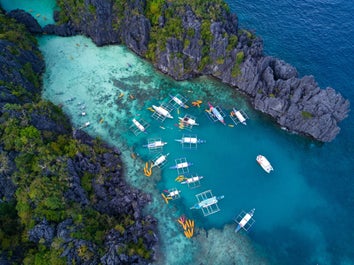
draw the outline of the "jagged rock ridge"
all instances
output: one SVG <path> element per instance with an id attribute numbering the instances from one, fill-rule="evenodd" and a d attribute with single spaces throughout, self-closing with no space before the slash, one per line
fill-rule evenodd
<path id="1" fill-rule="evenodd" d="M 147 15 L 152 1 L 141 0 L 133 1 L 122 1 L 120 6 L 113 0 L 100 1 L 96 0 L 87 1 L 74 10 L 70 5 L 71 0 L 65 0 L 63 6 L 64 12 L 67 16 L 64 24 L 45 26 L 44 31 L 49 34 L 56 34 L 62 36 L 77 34 L 83 34 L 89 36 L 98 45 L 117 43 L 122 43 L 139 55 L 147 58 L 152 61 L 156 68 L 178 80 L 183 80 L 206 74 L 217 78 L 249 96 L 253 105 L 256 109 L 273 117 L 280 125 L 291 131 L 310 136 L 320 141 L 327 142 L 332 141 L 340 131 L 338 123 L 348 116 L 349 108 L 349 101 L 344 98 L 332 88 L 320 89 L 312 76 L 299 77 L 295 68 L 279 59 L 263 55 L 263 45 L 261 40 L 248 31 L 239 29 L 236 15 L 230 13 L 222 2 L 217 0 L 206 2 L 206 10 L 213 10 L 205 20 L 199 13 L 193 2 L 182 1 L 164 2 L 160 7 L 160 13 L 157 21 L 153 22 L 153 17 Z M 181 23 L 181 33 L 172 32 L 161 41 L 164 30 L 169 29 L 171 21 Z M 211 18 L 213 12 L 218 14 Z M 60 19 L 59 12 L 55 18 Z"/>

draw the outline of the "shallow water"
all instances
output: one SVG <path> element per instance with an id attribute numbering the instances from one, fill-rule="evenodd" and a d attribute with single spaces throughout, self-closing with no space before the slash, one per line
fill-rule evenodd
<path id="1" fill-rule="evenodd" d="M 354 243 L 351 232 L 353 216 L 354 189 L 353 180 L 354 146 L 351 136 L 354 132 L 352 116 L 341 123 L 342 131 L 332 143 L 320 144 L 282 130 L 267 117 L 252 110 L 249 106 L 246 98 L 220 83 L 205 77 L 188 82 L 176 82 L 156 72 L 152 66 L 121 46 L 95 47 L 90 40 L 83 37 L 64 38 L 54 37 L 41 37 L 40 46 L 46 60 L 47 68 L 44 78 L 44 97 L 62 106 L 77 129 L 88 121 L 92 124 L 85 129 L 93 136 L 97 136 L 120 148 L 123 152 L 127 175 L 131 183 L 152 194 L 153 201 L 146 211 L 158 217 L 162 248 L 158 264 L 198 264 L 202 262 L 197 254 L 203 248 L 203 255 L 210 252 L 218 256 L 224 256 L 224 260 L 213 260 L 209 255 L 210 264 L 229 264 L 235 257 L 226 255 L 225 242 L 244 249 L 236 254 L 243 259 L 244 264 L 261 264 L 266 251 L 273 264 L 354 264 L 354 253 L 351 247 Z M 169 95 L 177 92 L 187 97 L 189 108 L 172 111 L 174 119 L 160 123 L 151 118 L 152 113 L 146 108 L 169 100 Z M 164 154 L 169 153 L 167 166 L 161 171 L 154 169 L 152 178 L 144 177 L 142 168 L 145 162 L 154 159 L 158 154 L 148 152 L 143 146 L 149 138 L 158 138 L 168 142 L 163 151 Z M 207 101 L 224 109 L 227 125 L 232 124 L 229 114 L 232 107 L 242 108 L 249 117 L 247 125 L 225 126 L 218 122 L 214 123 L 207 118 L 205 110 Z M 169 168 L 180 158 L 185 158 L 194 164 L 189 169 L 191 173 L 202 175 L 201 187 L 192 190 L 176 182 L 177 172 Z M 204 218 L 200 211 L 188 209 L 197 202 L 195 195 L 209 189 L 216 195 L 226 195 L 219 203 L 220 212 Z M 193 240 L 186 240 L 176 220 L 183 213 L 189 218 L 194 219 L 198 228 L 222 228 L 227 225 L 223 232 L 212 230 L 210 237 L 203 238 L 203 230 L 198 230 L 200 234 Z M 255 217 L 256 222 L 248 234 L 237 234 L 229 233 L 236 227 L 232 219 L 243 210 L 247 211 L 256 207 Z M 352 90 L 342 90 L 354 81 L 347 76 L 352 59 L 348 57 L 336 86 L 332 78 L 316 76 L 320 83 L 331 85 L 348 97 L 352 94 Z M 198 145 L 197 150 L 185 150 L 174 140 L 181 138 L 183 134 L 194 134 L 208 142 Z M 186 113 L 194 115 L 200 125 L 190 131 L 177 128 L 177 116 L 182 116 Z M 129 129 L 132 118 L 143 119 L 149 123 L 148 133 L 135 136 Z M 159 193 L 174 187 L 180 189 L 182 198 L 165 205 Z M 306 61 L 287 61 L 303 66 L 301 73 L 310 72 L 312 65 L 317 74 L 318 65 L 315 59 L 307 58 L 313 53 L 306 51 Z M 267 174 L 257 165 L 255 158 L 260 153 L 266 156 L 274 166 L 274 172 Z M 240 19 L 250 16 L 248 12 L 260 7 L 240 3 Z M 204 101 L 200 108 L 192 107 L 191 102 L 199 99 Z M 266 50 L 273 54 L 276 44 L 266 45 Z M 324 58 L 332 61 L 334 66 L 339 63 L 336 56 Z M 345 39 L 341 42 L 344 46 L 343 50 L 350 50 Z M 263 11 L 254 11 L 256 20 Z M 213 250 L 208 249 L 207 243 L 213 244 Z M 336 67 L 334 76 L 340 73 Z M 282 40 L 274 38 L 273 43 Z M 132 153 L 138 158 L 132 160 Z M 293 10 L 291 5 L 285 8 Z"/>
<path id="2" fill-rule="evenodd" d="M 0 3 L 3 8 L 4 9 L 8 11 L 18 8 L 18 9 L 22 9 L 26 11 L 36 18 L 38 22 L 41 26 L 45 26 L 47 24 L 54 24 L 53 11 L 56 7 L 56 1 L 54 0 L 47 0 L 43 1 L 37 0 L 1 0 Z"/>

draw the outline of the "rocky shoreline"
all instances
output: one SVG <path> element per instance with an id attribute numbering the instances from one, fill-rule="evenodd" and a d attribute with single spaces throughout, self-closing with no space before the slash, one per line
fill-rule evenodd
<path id="1" fill-rule="evenodd" d="M 238 21 L 236 15 L 230 13 L 225 3 L 216 0 L 205 3 L 203 7 L 195 6 L 193 2 L 181 1 L 165 2 L 159 6 L 159 14 L 150 14 L 154 10 L 146 0 L 130 1 L 124 1 L 119 5 L 113 0 L 100 1 L 94 0 L 74 7 L 71 0 L 63 0 L 61 5 L 62 11 L 55 13 L 55 19 L 59 25 L 48 25 L 43 28 L 44 34 L 53 34 L 61 36 L 69 36 L 80 34 L 88 36 L 99 46 L 111 44 L 124 44 L 138 55 L 151 61 L 156 68 L 177 80 L 185 80 L 201 75 L 210 75 L 246 94 L 255 109 L 271 116 L 282 127 L 290 131 L 311 137 L 322 142 L 331 142 L 340 131 L 338 123 L 345 119 L 349 113 L 350 103 L 332 88 L 320 89 L 313 76 L 300 77 L 295 68 L 280 59 L 264 55 L 262 40 L 249 31 L 238 28 Z M 214 10 L 215 14 L 205 15 L 208 10 Z"/>
<path id="2" fill-rule="evenodd" d="M 143 214 L 142 210 L 151 200 L 148 195 L 128 185 L 125 181 L 120 151 L 92 138 L 83 131 L 72 129 L 70 122 L 60 108 L 41 99 L 42 75 L 45 69 L 45 64 L 34 37 L 29 32 L 42 35 L 42 29 L 31 15 L 21 10 L 13 11 L 6 15 L 0 8 L 0 92 L 0 224 L 0 233 L 3 237 L 0 243 L 0 264 L 150 264 L 154 259 L 158 240 L 157 233 L 157 221 L 153 216 Z M 15 22 L 10 17 L 26 25 L 27 29 L 21 24 Z"/>

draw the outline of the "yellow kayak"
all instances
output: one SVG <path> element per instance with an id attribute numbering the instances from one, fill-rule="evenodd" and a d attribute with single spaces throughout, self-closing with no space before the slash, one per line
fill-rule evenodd
<path id="1" fill-rule="evenodd" d="M 167 205 L 168 203 L 168 199 L 162 192 L 161 194 L 166 203 Z"/>

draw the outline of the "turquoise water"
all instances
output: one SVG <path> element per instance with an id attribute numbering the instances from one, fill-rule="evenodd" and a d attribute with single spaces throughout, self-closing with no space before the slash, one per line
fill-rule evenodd
<path id="1" fill-rule="evenodd" d="M 207 260 L 211 264 L 231 264 L 240 258 L 246 264 L 354 264 L 354 237 L 351 232 L 353 216 L 354 190 L 353 179 L 354 145 L 351 137 L 354 133 L 352 115 L 341 124 L 342 131 L 332 143 L 320 144 L 282 130 L 265 116 L 254 111 L 249 107 L 247 99 L 214 80 L 204 77 L 188 82 L 176 82 L 154 71 L 151 65 L 137 57 L 124 47 L 116 46 L 97 48 L 85 37 L 64 38 L 54 37 L 41 37 L 40 46 L 46 60 L 47 70 L 45 74 L 43 96 L 57 104 L 62 104 L 76 128 L 88 121 L 92 124 L 84 130 L 119 147 L 123 152 L 127 175 L 131 183 L 152 194 L 153 201 L 146 211 L 158 217 L 162 248 L 157 264 L 199 264 Z M 232 9 L 237 10 L 242 24 L 256 29 L 265 39 L 267 52 L 284 59 L 298 67 L 301 74 L 314 74 L 320 84 L 332 86 L 353 101 L 352 78 L 349 73 L 352 68 L 352 56 L 339 56 L 353 50 L 349 37 L 344 37 L 335 19 L 343 18 L 341 25 L 347 25 L 348 11 L 341 5 L 333 5 L 329 3 L 308 1 L 308 5 L 322 7 L 319 18 L 326 13 L 345 12 L 334 16 L 329 16 L 325 23 L 333 28 L 327 38 L 335 36 L 334 48 L 317 41 L 315 46 L 311 41 L 322 33 L 310 34 L 306 43 L 294 33 L 286 33 L 289 27 L 280 28 L 290 20 L 292 26 L 306 36 L 308 31 L 302 28 L 318 22 L 313 15 L 308 22 L 297 23 L 299 14 L 293 10 L 308 10 L 284 1 L 275 8 L 268 2 L 255 5 L 240 2 L 237 6 L 239 10 L 230 2 Z M 160 123 L 151 118 L 151 112 L 146 108 L 168 100 L 168 94 L 177 92 L 187 97 L 190 108 L 172 112 L 174 119 Z M 207 118 L 205 110 L 207 101 L 220 106 L 228 116 L 233 106 L 243 109 L 249 116 L 248 125 L 224 126 L 220 123 L 213 123 Z M 143 176 L 143 164 L 158 155 L 150 153 L 142 146 L 147 143 L 147 139 L 158 137 L 168 142 L 162 153 L 170 153 L 166 167 L 161 170 L 154 170 L 151 178 Z M 184 158 L 193 163 L 189 171 L 203 176 L 201 187 L 191 190 L 174 181 L 178 174 L 170 168 L 178 158 Z M 196 202 L 195 194 L 209 189 L 216 195 L 226 195 L 219 203 L 220 212 L 208 217 L 203 217 L 200 211 L 188 209 Z M 232 220 L 241 210 L 247 210 L 256 207 L 255 218 L 256 222 L 248 234 L 233 234 L 235 226 Z M 197 235 L 191 241 L 185 238 L 176 220 L 182 214 L 196 221 Z M 197 150 L 185 150 L 173 139 L 179 139 L 184 134 L 195 134 L 208 143 L 198 145 Z M 186 113 L 194 115 L 200 125 L 191 132 L 176 127 L 177 116 L 182 116 Z M 148 133 L 136 136 L 129 130 L 132 118 L 145 119 L 149 124 Z M 166 205 L 160 195 L 161 191 L 174 187 L 180 189 L 182 198 Z M 268 157 L 275 171 L 268 175 L 256 164 L 255 157 L 261 153 Z M 281 9 L 288 14 L 275 19 L 272 11 Z M 191 102 L 199 99 L 204 101 L 200 108 L 192 107 Z M 291 36 L 290 45 L 285 45 L 285 36 Z M 276 22 L 282 34 L 278 34 L 272 22 Z M 304 56 L 295 56 L 300 46 Z M 207 237 L 202 229 L 219 228 L 210 230 Z M 344 27 L 353 38 L 352 29 Z M 233 124 L 226 115 L 226 124 Z M 320 32 L 322 26 L 312 26 Z M 269 12 L 262 11 L 262 4 Z M 264 14 L 273 18 L 264 19 Z M 321 45 L 320 54 L 316 45 Z M 327 55 L 317 60 L 322 53 Z M 132 160 L 132 153 L 138 158 Z M 85 110 L 86 116 L 80 115 Z M 334 74 L 321 75 L 330 72 Z"/>
<path id="2" fill-rule="evenodd" d="M 56 6 L 56 1 L 54 0 L 38 1 L 40 0 L 1 0 L 0 3 L 2 7 L 6 10 L 10 10 L 18 8 L 18 9 L 22 9 L 30 13 L 34 17 L 35 17 L 40 25 L 43 26 L 47 24 L 52 24 L 54 23 L 53 14 L 53 10 Z"/>

